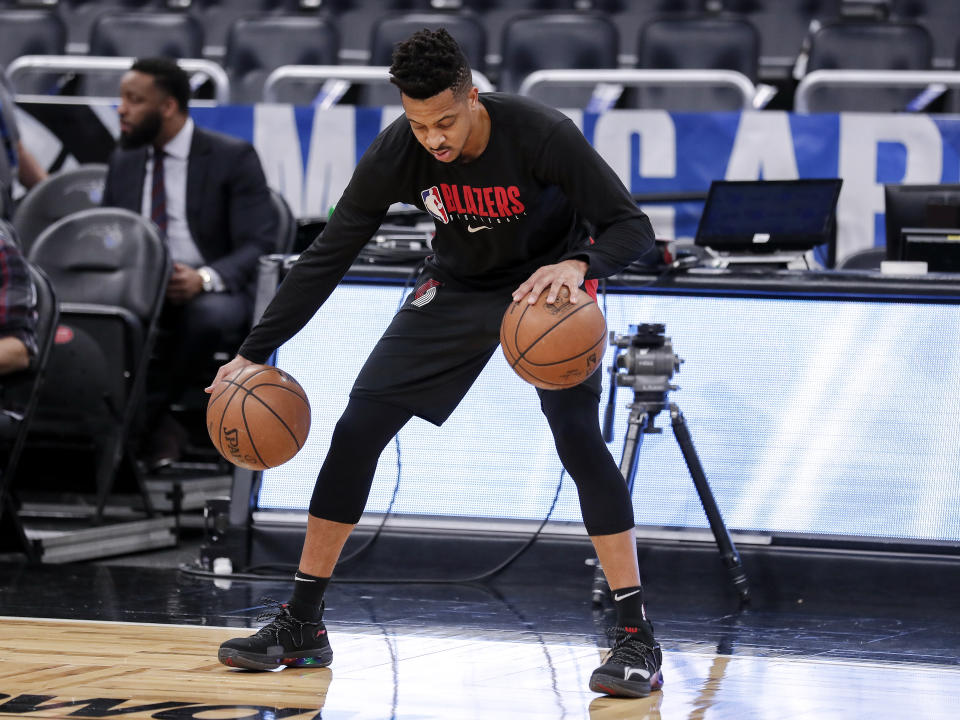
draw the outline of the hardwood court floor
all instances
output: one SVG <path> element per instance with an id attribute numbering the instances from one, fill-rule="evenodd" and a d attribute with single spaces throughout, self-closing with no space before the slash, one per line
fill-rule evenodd
<path id="1" fill-rule="evenodd" d="M 461 719 L 539 718 L 661 720 L 704 719 L 825 720 L 859 718 L 956 718 L 960 691 L 960 667 L 795 656 L 718 655 L 702 648 L 667 648 L 664 668 L 665 690 L 641 701 L 600 697 L 586 690 L 587 678 L 600 659 L 601 649 L 581 636 L 555 636 L 535 642 L 521 634 L 503 631 L 478 634 L 448 629 L 330 626 L 335 655 L 333 668 L 257 673 L 226 668 L 214 659 L 217 643 L 238 634 L 237 628 L 17 618 L 0 618 L 0 717 L 39 718 L 154 718 L 158 720 L 274 720 L 282 718 L 454 720 Z"/>

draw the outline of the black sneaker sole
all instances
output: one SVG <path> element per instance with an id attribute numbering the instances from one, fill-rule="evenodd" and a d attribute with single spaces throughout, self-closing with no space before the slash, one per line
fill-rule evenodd
<path id="1" fill-rule="evenodd" d="M 326 648 L 319 651 L 315 650 L 301 651 L 278 657 L 245 652 L 237 649 L 220 647 L 218 654 L 218 660 L 226 666 L 253 670 L 271 671 L 284 667 L 326 667 L 331 664 L 333 655 L 331 647 Z"/>
<path id="2" fill-rule="evenodd" d="M 623 680 L 612 675 L 594 672 L 589 681 L 589 687 L 591 691 L 599 693 L 618 697 L 641 698 L 647 697 L 655 690 L 659 690 L 663 684 L 662 672 L 658 671 L 650 680 Z"/>

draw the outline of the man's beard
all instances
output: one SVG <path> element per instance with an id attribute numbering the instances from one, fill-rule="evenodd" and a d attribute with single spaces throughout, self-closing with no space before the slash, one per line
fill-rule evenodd
<path id="1" fill-rule="evenodd" d="M 158 111 L 154 111 L 146 116 L 141 123 L 135 126 L 127 133 L 121 132 L 119 140 L 120 146 L 125 149 L 129 149 L 138 148 L 153 143 L 159 134 L 162 126 L 162 114 Z"/>

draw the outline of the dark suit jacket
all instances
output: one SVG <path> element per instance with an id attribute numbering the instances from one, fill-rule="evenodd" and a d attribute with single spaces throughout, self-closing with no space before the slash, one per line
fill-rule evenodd
<path id="1" fill-rule="evenodd" d="M 253 146 L 244 141 L 195 126 L 188 161 L 186 197 L 187 222 L 192 236 L 206 264 L 217 271 L 230 292 L 248 294 L 251 298 L 255 292 L 258 257 L 277 251 L 278 216 L 269 194 L 261 164 Z M 140 214 L 147 156 L 147 148 L 125 149 L 118 147 L 111 156 L 101 205 L 122 207 Z"/>

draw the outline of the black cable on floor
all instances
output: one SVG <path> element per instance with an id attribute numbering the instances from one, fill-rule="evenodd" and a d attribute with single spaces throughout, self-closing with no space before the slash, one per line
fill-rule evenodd
<path id="1" fill-rule="evenodd" d="M 433 584 L 437 585 L 478 583 L 491 579 L 508 568 L 534 544 L 552 515 L 560 495 L 565 471 L 561 470 L 558 483 L 551 506 L 535 532 L 529 537 L 521 547 L 499 564 L 490 569 L 476 575 L 460 578 L 337 578 L 335 582 L 341 584 Z M 260 565 L 255 567 L 290 567 L 290 571 L 283 575 L 270 575 L 247 572 L 220 574 L 182 564 L 179 569 L 186 574 L 205 578 L 231 580 L 283 582 L 289 581 L 297 566 L 271 565 Z"/>

